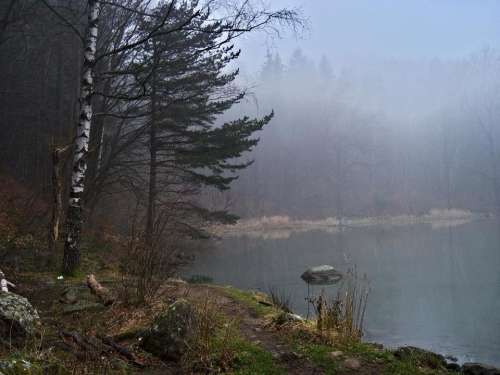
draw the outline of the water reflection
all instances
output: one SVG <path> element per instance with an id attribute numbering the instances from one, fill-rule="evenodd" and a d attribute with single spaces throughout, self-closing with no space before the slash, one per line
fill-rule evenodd
<path id="1" fill-rule="evenodd" d="M 292 309 L 306 316 L 308 307 L 306 300 L 308 294 L 319 293 L 323 289 L 332 296 L 336 293 L 336 286 L 308 286 L 299 278 L 306 268 L 327 263 L 344 273 L 353 264 L 357 265 L 359 272 L 368 274 L 371 286 L 366 319 L 366 339 L 381 342 L 391 346 L 414 345 L 447 354 L 453 354 L 464 360 L 476 360 L 500 366 L 500 252 L 498 227 L 493 221 L 480 221 L 454 227 L 432 228 L 429 224 L 394 228 L 364 228 L 335 233 L 309 232 L 293 234 L 287 239 L 232 238 L 221 241 L 215 248 L 200 254 L 191 273 L 210 275 L 217 283 L 232 284 L 238 287 L 259 289 L 265 291 L 272 287 L 286 289 L 291 297 Z"/>

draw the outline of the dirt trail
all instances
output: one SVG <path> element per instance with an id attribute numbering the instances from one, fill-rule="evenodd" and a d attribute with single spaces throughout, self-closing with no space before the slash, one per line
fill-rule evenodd
<path id="1" fill-rule="evenodd" d="M 241 336 L 248 341 L 259 346 L 271 354 L 276 365 L 282 368 L 286 374 L 297 375 L 316 375 L 325 374 L 324 370 L 302 354 L 294 352 L 293 348 L 286 342 L 286 337 L 269 324 L 269 320 L 260 317 L 252 307 L 244 302 L 232 298 L 223 287 L 182 283 L 172 283 L 164 286 L 160 299 L 171 302 L 179 298 L 186 298 L 192 301 L 203 301 L 209 298 L 225 316 L 235 319 Z M 46 326 L 57 332 L 63 329 L 93 332 L 94 328 L 93 314 L 83 314 L 77 323 L 71 316 L 61 316 L 57 319 L 51 318 L 54 303 L 56 305 L 63 287 L 52 283 L 37 282 L 35 289 L 35 284 L 24 284 L 22 291 L 33 303 L 40 312 Z M 100 320 L 112 331 L 115 325 L 119 326 L 121 321 L 135 321 L 141 326 L 147 323 L 157 312 L 151 308 L 146 311 L 122 311 L 114 309 L 101 311 L 98 315 Z M 157 374 L 179 374 L 181 370 L 177 364 L 156 361 L 149 363 L 145 373 Z M 360 369 L 352 370 L 341 367 L 337 369 L 336 373 L 341 375 L 361 374 L 365 375 L 380 374 L 380 365 L 369 363 L 364 363 Z M 144 370 L 133 373 L 144 373 Z"/>
<path id="2" fill-rule="evenodd" d="M 271 354 L 277 363 L 285 370 L 287 374 L 314 375 L 324 374 L 324 372 L 305 358 L 293 352 L 293 351 L 276 332 L 272 330 L 264 319 L 258 317 L 256 313 L 249 307 L 228 297 L 221 289 L 217 288 L 200 285 L 188 285 L 182 288 L 179 288 L 179 292 L 188 294 L 188 298 L 197 299 L 206 298 L 207 294 L 215 298 L 217 305 L 226 316 L 233 317 L 239 322 L 239 329 L 242 336 L 247 340 L 255 344 L 259 345 Z"/>

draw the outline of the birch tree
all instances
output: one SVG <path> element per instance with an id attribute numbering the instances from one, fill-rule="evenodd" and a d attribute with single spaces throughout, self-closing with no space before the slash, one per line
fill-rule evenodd
<path id="1" fill-rule="evenodd" d="M 79 245 L 83 222 L 83 201 L 85 190 L 93 114 L 94 79 L 95 67 L 97 63 L 113 56 L 120 55 L 128 63 L 140 54 L 142 46 L 157 38 L 184 30 L 197 31 L 209 35 L 215 33 L 220 37 L 218 45 L 226 44 L 245 33 L 271 26 L 274 28 L 280 24 L 294 25 L 299 22 L 296 12 L 285 9 L 270 11 L 264 8 L 256 8 L 248 1 L 230 1 L 224 3 L 226 12 L 219 20 L 215 20 L 211 28 L 200 30 L 194 20 L 200 19 L 215 3 L 210 0 L 203 2 L 177 1 L 173 0 L 161 3 L 163 11 L 159 14 L 151 14 L 152 2 L 148 0 L 135 0 L 133 7 L 126 1 L 86 0 L 88 14 L 85 35 L 81 35 L 79 25 L 67 19 L 47 0 L 40 0 L 60 20 L 83 41 L 83 63 L 79 99 L 79 117 L 74 142 L 74 153 L 69 188 L 70 192 L 66 217 L 66 235 L 64 248 L 63 273 L 74 274 L 80 263 Z M 127 37 L 123 38 L 123 43 L 98 54 L 98 24 L 101 6 L 128 12 L 132 15 L 140 15 L 142 19 L 150 22 L 152 26 L 147 33 L 137 33 L 138 25 L 133 25 L 125 31 Z M 131 89 L 117 86 L 116 91 L 107 97 L 119 98 L 118 113 L 113 114 L 125 118 L 131 103 L 140 101 L 141 96 L 129 97 Z M 115 72 L 105 72 L 107 77 L 119 77 L 124 82 L 130 82 L 137 72 L 124 71 L 119 66 Z M 190 5 L 196 9 L 184 18 L 169 22 L 173 11 Z M 103 145 L 99 144 L 99 154 Z M 100 155 L 97 163 L 101 163 Z M 98 137 L 101 144 L 102 137 Z"/>
<path id="2" fill-rule="evenodd" d="M 70 195 L 68 204 L 66 228 L 66 236 L 64 248 L 63 271 L 66 274 L 71 274 L 75 272 L 80 263 L 79 243 L 82 226 L 82 197 L 84 190 L 84 181 L 87 169 L 87 157 L 89 149 L 90 131 L 93 113 L 92 108 L 92 100 L 94 85 L 93 70 L 96 58 L 96 50 L 98 34 L 98 24 L 100 8 L 100 2 L 97 0 L 88 0 L 88 24 L 86 34 L 84 50 L 84 58 L 79 101 L 80 101 L 80 115 L 74 143 L 74 155 L 72 165 L 72 169 L 70 191 Z"/>

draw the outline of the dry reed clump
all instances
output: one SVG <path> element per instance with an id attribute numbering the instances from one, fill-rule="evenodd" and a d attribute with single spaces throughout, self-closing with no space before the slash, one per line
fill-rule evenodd
<path id="1" fill-rule="evenodd" d="M 408 225 L 420 223 L 441 223 L 446 222 L 455 223 L 460 221 L 467 222 L 474 219 L 475 215 L 469 211 L 457 209 L 432 209 L 426 214 L 414 215 L 404 214 L 389 216 L 355 217 L 343 217 L 341 220 L 336 217 L 328 217 L 324 219 L 310 220 L 299 220 L 291 218 L 287 216 L 273 216 L 239 220 L 237 223 L 230 225 L 216 225 L 206 229 L 210 232 L 218 236 L 238 236 L 242 235 L 267 239 L 285 239 L 289 238 L 292 232 L 296 232 L 305 231 L 313 229 L 319 229 L 327 231 L 333 231 L 343 226 L 358 227 L 377 225 Z"/>
<path id="2" fill-rule="evenodd" d="M 217 303 L 207 293 L 206 297 L 195 306 L 196 315 L 195 324 L 191 335 L 187 343 L 188 348 L 181 361 L 183 369 L 188 373 L 221 373 L 230 369 L 235 353 L 233 341 L 237 334 L 237 329 L 235 321 L 229 320 L 220 313 L 220 309 Z"/>
<path id="3" fill-rule="evenodd" d="M 346 343 L 359 342 L 363 334 L 363 324 L 367 305 L 367 301 L 370 290 L 366 276 L 359 278 L 357 273 L 357 269 L 354 267 L 348 271 L 343 283 L 339 289 L 335 298 L 331 298 L 327 297 L 323 290 L 319 296 L 308 300 L 313 306 L 317 317 L 316 324 L 317 331 L 322 339 L 329 343 Z"/>
<path id="4" fill-rule="evenodd" d="M 428 216 L 432 218 L 441 219 L 462 219 L 471 217 L 474 214 L 470 211 L 457 209 L 431 209 L 429 212 Z"/>
<path id="5" fill-rule="evenodd" d="M 270 297 L 272 304 L 279 309 L 285 312 L 286 313 L 292 313 L 291 299 L 291 295 L 284 290 L 271 287 L 268 293 Z"/>

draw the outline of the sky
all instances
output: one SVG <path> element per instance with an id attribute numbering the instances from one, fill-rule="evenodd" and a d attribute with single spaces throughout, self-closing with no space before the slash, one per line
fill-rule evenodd
<path id="1" fill-rule="evenodd" d="M 289 32 L 282 35 L 281 39 L 261 33 L 248 36 L 239 43 L 243 51 L 241 62 L 245 70 L 257 70 L 262 62 L 267 50 L 278 51 L 286 60 L 296 48 L 300 48 L 310 57 L 328 56 L 334 66 L 341 66 L 354 62 L 393 59 L 431 59 L 436 58 L 445 60 L 465 57 L 486 47 L 498 48 L 500 43 L 500 0 L 266 0 L 272 8 L 286 7 L 302 9 L 302 14 L 308 19 L 308 30 L 296 36 Z"/>

